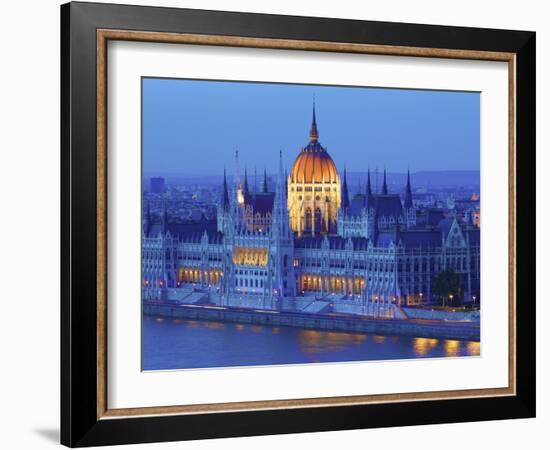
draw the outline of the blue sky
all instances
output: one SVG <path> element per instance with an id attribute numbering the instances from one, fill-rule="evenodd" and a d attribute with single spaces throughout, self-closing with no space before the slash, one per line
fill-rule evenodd
<path id="1" fill-rule="evenodd" d="M 279 148 L 283 150 L 284 165 L 289 169 L 301 148 L 307 144 L 312 112 L 312 102 L 315 95 L 320 142 L 327 149 L 340 170 L 345 166 L 351 171 L 386 167 L 389 172 L 405 172 L 410 165 L 411 172 L 430 170 L 479 170 L 480 114 L 480 93 L 345 87 L 162 79 L 144 78 L 143 83 L 143 171 L 149 174 L 175 174 L 216 175 L 222 173 L 224 164 L 230 171 L 233 167 L 235 148 L 238 147 L 241 170 L 246 167 L 252 172 L 255 166 L 260 174 L 265 166 L 270 173 L 277 167 Z"/>

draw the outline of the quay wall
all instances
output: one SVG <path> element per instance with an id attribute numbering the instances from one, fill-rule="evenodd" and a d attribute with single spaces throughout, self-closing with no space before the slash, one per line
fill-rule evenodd
<path id="1" fill-rule="evenodd" d="M 202 320 L 276 326 L 285 326 L 309 329 L 366 333 L 384 335 L 401 335 L 415 337 L 438 338 L 479 341 L 479 326 L 471 324 L 427 323 L 420 323 L 408 320 L 369 319 L 363 318 L 326 316 L 322 314 L 310 314 L 286 312 L 261 312 L 252 310 L 200 307 L 193 307 L 186 305 L 178 305 L 149 302 L 143 302 L 143 313 L 147 315 L 178 319 Z"/>
<path id="2" fill-rule="evenodd" d="M 406 316 L 411 319 L 441 320 L 468 321 L 479 322 L 480 318 L 480 311 L 447 311 L 434 309 L 434 310 L 422 308 L 406 307 L 401 307 Z"/>

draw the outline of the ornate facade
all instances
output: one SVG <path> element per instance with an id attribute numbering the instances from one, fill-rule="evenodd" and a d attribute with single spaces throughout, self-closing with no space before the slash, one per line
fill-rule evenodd
<path id="1" fill-rule="evenodd" d="M 281 157 L 274 191 L 269 191 L 266 175 L 260 191 L 250 191 L 246 174 L 242 185 L 237 175 L 231 187 L 224 172 L 223 190 L 217 216 L 217 230 L 186 231 L 170 220 L 166 213 L 156 218 L 148 211 L 144 214 L 142 263 L 144 299 L 182 299 L 188 302 L 204 300 L 224 306 L 259 307 L 267 309 L 289 309 L 307 312 L 338 311 L 369 314 L 372 308 L 432 302 L 432 279 L 442 270 L 451 266 L 460 275 L 462 300 L 480 299 L 480 246 L 479 229 L 471 223 L 466 224 L 451 216 L 438 218 L 437 222 L 417 225 L 417 212 L 413 204 L 410 174 L 403 195 L 389 193 L 385 172 L 381 192 L 373 192 L 369 174 L 365 191 L 350 198 L 346 172 L 340 187 L 340 177 L 330 156 L 318 142 L 317 124 L 314 111 L 309 144 L 299 154 L 288 177 L 284 175 Z"/>

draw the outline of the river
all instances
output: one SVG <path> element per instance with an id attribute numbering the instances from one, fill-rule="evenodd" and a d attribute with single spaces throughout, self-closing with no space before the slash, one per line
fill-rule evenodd
<path id="1" fill-rule="evenodd" d="M 440 357 L 480 356 L 480 343 L 475 341 L 463 341 L 401 336 L 386 336 L 310 330 L 288 327 L 277 327 L 204 321 L 182 320 L 145 316 L 143 322 L 143 370 L 158 370 L 243 366 L 316 363 L 326 362 L 364 361 Z"/>

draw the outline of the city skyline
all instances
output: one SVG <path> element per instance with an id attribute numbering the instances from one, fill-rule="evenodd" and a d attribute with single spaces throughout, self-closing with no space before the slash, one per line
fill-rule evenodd
<path id="1" fill-rule="evenodd" d="M 283 164 L 290 167 L 296 155 L 307 142 L 306 133 L 314 97 L 317 106 L 320 140 L 334 159 L 340 171 L 345 167 L 362 172 L 369 168 L 404 174 L 409 166 L 412 171 L 479 170 L 479 93 L 391 89 L 209 81 L 143 78 L 143 157 L 144 173 L 214 175 L 224 166 L 231 172 L 234 166 L 234 157 L 236 149 L 249 170 L 277 167 L 279 150 L 283 150 Z"/>

